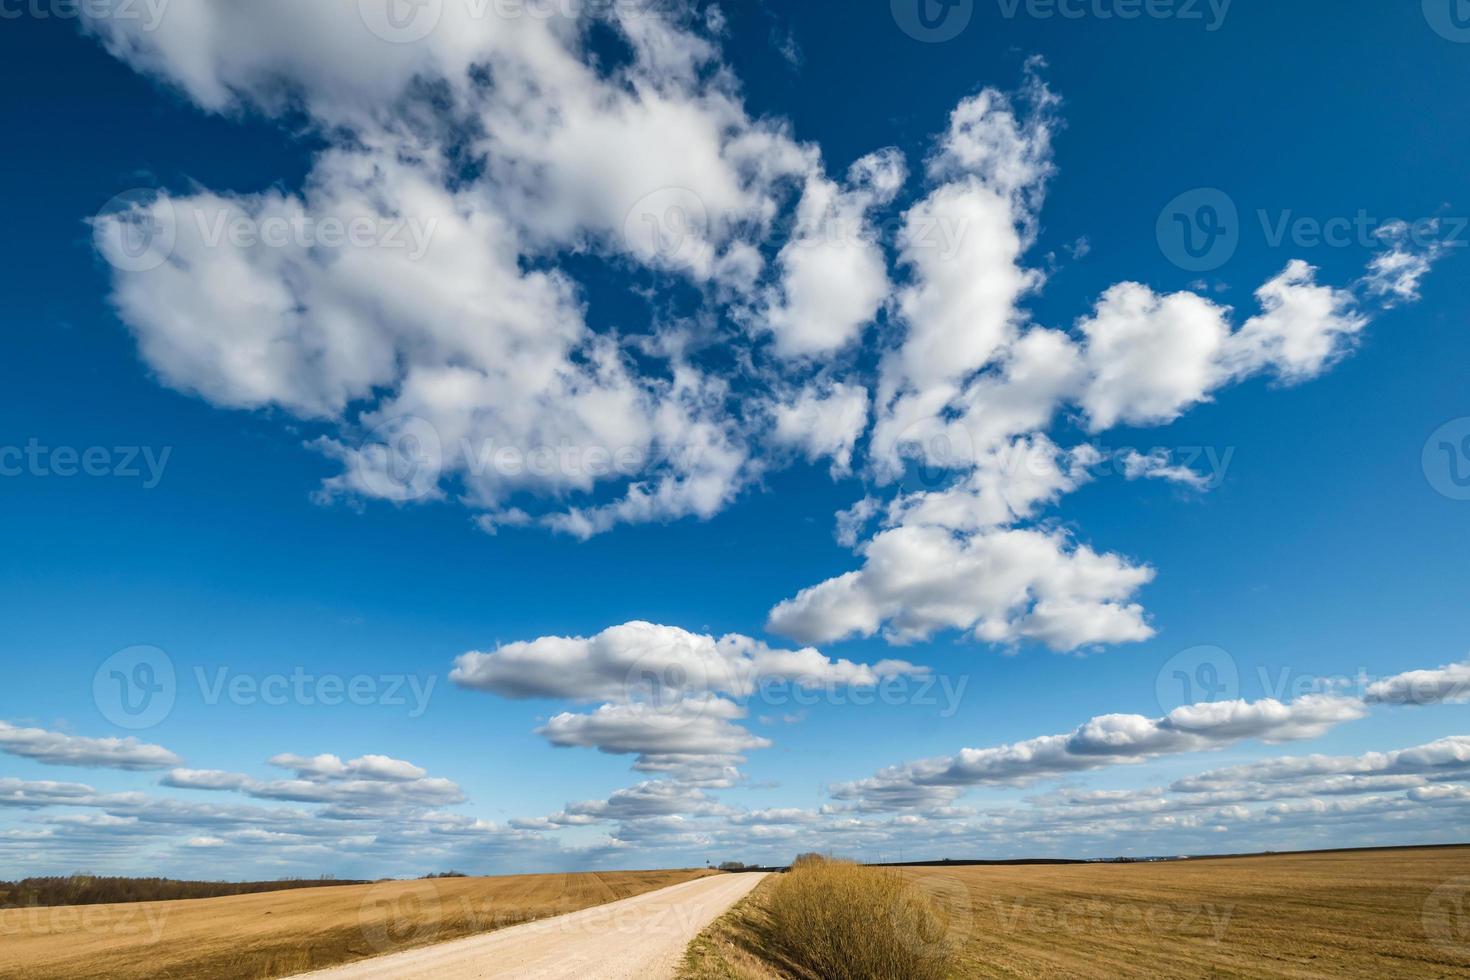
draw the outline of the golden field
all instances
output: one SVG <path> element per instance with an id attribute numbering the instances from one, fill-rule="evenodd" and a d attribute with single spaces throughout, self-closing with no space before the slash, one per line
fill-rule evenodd
<path id="1" fill-rule="evenodd" d="M 869 914 L 873 939 L 928 953 L 948 977 L 1089 978 L 1100 976 L 1367 978 L 1470 977 L 1470 847 L 1263 856 L 1164 863 L 912 868 L 872 872 L 899 877 L 927 895 L 934 918 L 916 917 L 912 910 Z M 692 945 L 684 975 L 691 980 L 759 980 L 821 977 L 772 940 L 772 903 L 778 901 L 780 878 L 775 876 Z M 877 980 L 907 976 L 900 972 L 847 974 Z M 812 936 L 806 941 L 815 948 L 830 945 L 832 938 Z"/>
<path id="2" fill-rule="evenodd" d="M 0 977 L 28 980 L 183 978 L 202 980 L 279 977 L 482 932 L 623 899 L 711 873 L 701 870 L 538 875 L 492 878 L 452 878 L 315 888 L 201 900 L 73 907 L 0 910 Z"/>

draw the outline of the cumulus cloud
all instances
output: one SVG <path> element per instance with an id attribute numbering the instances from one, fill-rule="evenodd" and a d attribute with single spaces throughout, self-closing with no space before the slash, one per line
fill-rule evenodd
<path id="1" fill-rule="evenodd" d="M 867 390 L 857 385 L 834 383 L 824 386 L 809 385 L 794 393 L 790 399 L 777 402 L 774 407 L 775 422 L 774 439 L 777 444 L 798 449 L 810 463 L 830 458 L 833 473 L 838 475 L 851 472 L 856 444 L 867 426 L 869 415 L 869 396 Z"/>
<path id="2" fill-rule="evenodd" d="M 1177 418 L 1185 409 L 1202 400 L 1228 376 L 1220 360 L 1229 335 L 1224 309 L 1193 293 L 1178 293 L 1162 297 L 1138 283 L 1124 283 L 1111 287 L 1098 302 L 1093 314 L 1078 324 L 1083 339 L 1088 379 L 1079 400 L 1093 432 L 1108 429 L 1121 422 L 1136 425 L 1161 424 Z"/>
<path id="3" fill-rule="evenodd" d="M 512 821 L 512 825 L 525 829 L 542 829 L 582 826 L 606 822 L 639 821 L 664 817 L 684 817 L 723 812 L 725 808 L 718 804 L 699 788 L 664 780 L 652 780 L 613 792 L 606 800 L 591 800 L 568 804 L 565 809 L 547 817 Z"/>
<path id="4" fill-rule="evenodd" d="M 737 775 L 734 769 L 746 751 L 768 747 L 772 742 L 749 732 L 741 723 L 748 710 L 740 703 L 768 684 L 786 684 L 805 689 L 872 687 L 886 679 L 928 672 L 904 661 L 884 660 L 872 665 L 830 659 L 814 649 L 780 650 L 743 635 L 716 637 L 644 622 L 634 622 L 607 629 L 593 637 L 550 637 L 504 645 L 492 652 L 468 652 L 457 659 L 451 678 L 460 686 L 518 699 L 540 698 L 601 705 L 591 713 L 561 712 L 537 731 L 555 746 L 594 748 L 609 754 L 636 755 L 636 770 L 663 773 L 687 783 L 729 784 Z"/>
<path id="5" fill-rule="evenodd" d="M 852 636 L 872 636 L 881 630 L 890 641 L 902 643 L 924 639 L 943 629 L 963 629 L 984 642 L 1007 644 L 1031 639 L 1061 651 L 1086 645 L 1145 639 L 1154 634 L 1140 605 L 1130 600 L 1138 589 L 1153 578 L 1154 570 L 1073 542 L 1064 532 L 1013 528 L 982 531 L 968 537 L 957 536 L 943 527 L 903 525 L 882 531 L 859 549 L 864 567 L 807 589 L 771 610 L 769 629 L 805 642 L 829 642 Z"/>
<path id="6" fill-rule="evenodd" d="M 96 790 L 84 784 L 49 781 L 29 781 L 6 777 L 0 779 L 0 807 L 35 809 L 59 804 L 68 805 L 89 800 L 96 795 Z"/>
<path id="7" fill-rule="evenodd" d="M 1366 700 L 1370 703 L 1409 705 L 1426 705 L 1442 703 L 1460 703 L 1470 700 L 1470 660 L 1433 669 L 1410 671 L 1370 684 L 1366 692 Z"/>
<path id="8" fill-rule="evenodd" d="M 531 17 L 449 3 L 417 44 L 384 41 L 386 26 L 346 4 L 202 1 L 154 26 L 86 11 L 84 23 L 118 58 L 176 87 L 205 111 L 306 119 L 325 142 L 300 190 L 164 193 L 96 221 L 98 248 L 117 265 L 112 296 L 144 359 L 164 383 L 230 409 L 276 409 L 318 427 L 312 447 L 340 465 L 317 499 L 454 500 L 473 510 L 483 530 L 538 526 L 585 539 L 626 523 L 715 517 L 771 468 L 798 456 L 890 486 L 916 464 L 926 468 L 928 492 L 871 504 L 859 518 L 889 516 L 860 548 L 864 567 L 807 590 L 773 610 L 771 624 L 805 640 L 879 633 L 900 642 L 954 627 L 990 642 L 1034 640 L 1060 650 L 1145 639 L 1152 631 L 1135 593 L 1153 574 L 1146 564 L 1025 524 L 1087 477 L 1078 446 L 1045 473 L 998 472 L 992 457 L 1018 445 L 1043 446 L 1058 415 L 1074 406 L 1087 428 L 1167 423 L 1232 382 L 1261 373 L 1290 384 L 1318 375 L 1348 351 L 1371 317 L 1352 291 L 1319 284 L 1311 266 L 1294 261 L 1257 291 L 1260 311 L 1236 328 L 1232 310 L 1190 292 L 1161 295 L 1137 281 L 1110 287 L 1071 332 L 1034 323 L 1024 305 L 1047 278 L 1027 261 L 1050 180 L 1061 105 L 1033 59 L 1017 92 L 987 88 L 957 103 L 923 167 L 925 185 L 901 217 L 894 242 L 879 231 L 909 176 L 903 154 L 890 148 L 863 155 L 840 177 L 779 118 L 753 118 L 719 49 L 720 17 L 622 8 Z M 568 256 L 599 260 L 653 301 L 648 323 L 598 327 Z M 1382 253 L 1355 289 L 1369 297 L 1409 300 L 1435 256 L 1389 226 Z M 143 224 L 169 230 L 169 255 L 155 268 L 131 272 L 127 230 Z M 686 328 L 659 285 L 689 286 L 702 302 L 698 329 Z M 334 219 L 355 223 L 368 241 L 334 246 L 315 233 Z M 622 43 L 627 57 L 609 63 L 593 50 L 594 26 Z M 1184 470 L 1140 463 L 1135 474 L 1196 483 Z M 290 229 L 282 240 L 239 239 L 234 230 Z M 953 576 L 917 562 L 953 558 Z M 874 346 L 859 343 L 881 317 Z"/>
<path id="9" fill-rule="evenodd" d="M 1049 181 L 1060 106 L 1032 61 L 1018 93 L 984 89 L 954 107 L 891 243 L 878 230 L 908 176 L 897 150 L 869 153 L 838 177 L 778 119 L 752 119 L 718 47 L 719 21 L 620 9 L 583 16 L 507 17 L 446 3 L 438 28 L 413 45 L 386 42 L 351 3 L 199 0 L 146 31 L 136 19 L 86 15 L 85 23 L 117 57 L 175 87 L 206 111 L 307 119 L 324 144 L 299 190 L 162 192 L 95 223 L 98 249 L 115 264 L 113 302 L 161 382 L 228 409 L 277 411 L 313 426 L 312 447 L 340 466 L 318 499 L 457 500 L 486 531 L 536 525 L 585 539 L 622 523 L 715 517 L 770 468 L 798 457 L 870 479 L 868 494 L 839 519 L 839 536 L 862 564 L 774 607 L 769 627 L 808 644 L 876 634 L 901 644 L 955 629 L 988 644 L 1035 642 L 1062 652 L 1154 635 L 1139 595 L 1155 574 L 1145 561 L 1099 550 L 1048 520 L 1045 511 L 1092 478 L 1096 449 L 1052 442 L 1058 418 L 1087 429 L 1166 424 L 1248 376 L 1301 383 L 1348 354 L 1378 306 L 1412 301 L 1438 253 L 1385 228 L 1383 250 L 1351 290 L 1319 283 L 1314 268 L 1296 260 L 1256 291 L 1258 310 L 1245 319 L 1208 297 L 1125 281 L 1106 289 L 1071 331 L 1034 322 L 1024 305 L 1047 281 L 1028 261 Z M 538 821 L 536 829 L 608 821 L 625 825 L 607 843 L 711 840 L 693 818 L 716 816 L 703 792 L 735 783 L 743 753 L 770 745 L 744 728 L 743 700 L 763 683 L 862 686 L 920 670 L 897 660 L 866 665 L 758 642 L 632 622 L 589 638 L 549 637 L 458 658 L 454 680 L 473 689 L 595 707 L 554 714 L 539 731 L 551 743 L 635 756 L 635 769 L 665 777 Z M 923 808 L 923 825 L 970 818 L 951 802 L 968 785 L 1008 785 L 1241 741 L 1307 739 L 1363 711 L 1351 698 L 1190 706 L 1160 719 L 1105 714 L 1072 732 L 900 767 L 853 791 L 853 802 Z M 276 756 L 288 779 L 175 768 L 166 785 L 323 806 L 333 819 L 458 802 L 460 788 L 400 759 Z M 296 813 L 122 800 L 65 784 L 0 784 L 0 803 L 85 798 L 131 826 L 190 825 L 198 841 L 308 846 L 325 832 Z M 701 299 L 700 325 L 685 329 L 654 286 L 651 322 L 602 327 L 572 269 L 590 257 L 636 283 L 676 284 Z M 5 727 L 0 749 L 60 764 L 168 768 L 178 757 L 132 740 L 84 740 Z M 1431 703 L 1460 697 L 1464 678 L 1447 667 L 1417 680 L 1376 684 L 1368 703 Z M 456 815 L 422 815 L 424 835 L 490 844 L 526 831 Z M 144 225 L 169 232 L 169 253 L 157 268 L 132 272 L 127 233 Z M 1123 475 L 1199 485 L 1199 477 L 1158 457 L 1131 455 Z M 746 826 L 782 839 L 807 820 L 774 810 L 752 814 Z M 588 37 L 595 18 L 628 48 L 611 64 L 594 56 Z M 874 830 L 837 812 L 822 829 L 860 841 Z M 367 240 L 332 245 L 320 233 L 335 220 L 352 223 Z M 1043 833 L 1047 824 L 993 816 L 993 827 Z M 1354 817 L 1401 804 L 1363 801 Z M 1317 819 L 1308 806 L 1272 819 Z M 1152 798 L 1089 806 L 1160 805 Z"/>
<path id="10" fill-rule="evenodd" d="M 745 708 L 721 698 L 709 697 L 698 699 L 684 699 L 665 707 L 642 703 L 602 705 L 589 714 L 563 713 L 553 717 L 538 732 L 556 746 L 595 748 L 608 754 L 636 754 L 642 764 L 657 765 L 677 757 L 714 757 L 721 760 L 736 760 L 747 750 L 769 747 L 771 743 L 732 722 L 746 717 Z"/>
<path id="11" fill-rule="evenodd" d="M 261 799 L 340 805 L 344 813 L 353 808 L 412 807 L 438 806 L 463 802 L 465 798 L 458 785 L 448 779 L 429 777 L 425 770 L 408 762 L 373 754 L 346 762 L 330 753 L 312 757 L 284 754 L 271 758 L 270 765 L 294 771 L 294 779 L 262 780 L 240 773 L 216 770 L 173 769 L 160 782 L 174 788 L 221 792 L 235 792 Z"/>
<path id="12" fill-rule="evenodd" d="M 89 738 L 34 728 L 22 728 L 0 721 L 0 751 L 46 764 L 90 768 L 106 768 L 136 771 L 162 769 L 181 764 L 182 760 L 174 753 L 160 746 L 144 743 L 135 738 Z"/>
<path id="13" fill-rule="evenodd" d="M 1470 779 L 1470 736 L 1451 736 L 1425 745 L 1389 752 L 1371 752 L 1356 756 L 1324 756 L 1282 757 L 1211 771 L 1175 782 L 1170 788 L 1176 792 L 1193 793 L 1217 793 L 1255 784 L 1301 783 L 1313 779 L 1313 790 L 1320 791 L 1320 777 L 1352 777 L 1339 785 L 1377 789 L 1382 783 L 1361 777 L 1411 777 L 1412 781 L 1404 785 L 1423 785 L 1423 779 Z"/>
<path id="14" fill-rule="evenodd" d="M 1368 321 L 1351 292 L 1316 284 L 1314 267 L 1295 260 L 1256 292 L 1263 312 L 1246 320 L 1239 330 L 1231 330 L 1229 309 L 1188 291 L 1161 296 L 1139 283 L 1122 283 L 1107 290 L 1091 315 L 1079 323 L 1088 378 L 1078 399 L 1094 432 L 1119 424 L 1156 425 L 1171 422 L 1192 406 L 1208 399 L 1222 385 L 1266 370 L 1291 383 L 1317 376 L 1342 354 Z"/>
<path id="15" fill-rule="evenodd" d="M 831 660 L 812 648 L 791 651 L 772 648 L 757 640 L 734 633 L 720 638 L 645 622 L 633 622 L 610 628 L 590 638 L 548 637 L 503 645 L 491 653 L 471 652 L 458 657 L 450 678 L 461 686 L 514 698 L 551 698 L 582 702 L 647 700 L 687 695 L 722 694 L 745 698 L 766 681 L 794 682 L 806 686 L 873 686 L 886 678 L 926 671 L 904 661 L 886 660 L 870 666 L 846 660 Z"/>
<path id="16" fill-rule="evenodd" d="M 749 477 L 745 441 L 725 410 L 723 385 L 687 361 L 637 371 L 628 347 L 587 327 L 578 286 L 543 257 L 588 248 L 743 294 L 761 271 L 759 250 L 788 182 L 807 182 L 806 231 L 857 245 L 866 319 L 883 299 L 881 250 L 861 235 L 867 209 L 891 198 L 902 178 L 902 162 L 886 153 L 860 161 L 841 192 L 822 176 L 817 153 L 745 114 L 729 74 L 711 70 L 716 50 L 685 23 L 615 11 L 602 18 L 632 46 L 634 59 L 607 78 L 585 48 L 590 18 L 509 16 L 445 8 L 439 27 L 419 44 L 387 44 L 346 4 L 312 12 L 274 3 L 244 6 L 206 1 L 148 32 L 107 17 L 87 21 L 116 55 L 179 86 L 202 107 L 223 112 L 244 103 L 272 114 L 303 108 L 332 139 L 300 194 L 165 194 L 98 221 L 98 247 L 118 266 L 113 297 L 147 361 L 168 384 L 231 408 L 277 407 L 333 429 L 316 445 L 344 467 L 322 494 L 417 501 L 456 493 L 492 527 L 528 522 L 509 498 L 520 492 L 557 498 L 620 487 L 622 500 L 537 515 L 553 529 L 586 536 L 623 522 L 711 516 L 727 505 Z M 169 260 L 147 271 L 127 272 L 126 229 L 143 222 L 170 229 Z M 810 296 L 813 275 L 787 264 L 793 317 L 805 327 L 830 312 Z M 317 234 L 333 222 L 345 222 L 366 240 L 331 248 Z M 484 162 L 476 179 L 467 180 L 452 150 L 465 148 Z M 396 437 L 405 420 L 424 424 L 405 456 Z M 287 229 L 280 241 L 256 241 L 266 229 Z M 561 453 L 545 466 L 529 458 Z"/>
<path id="17" fill-rule="evenodd" d="M 761 315 L 762 325 L 774 334 L 776 352 L 783 357 L 811 357 L 830 354 L 854 342 L 888 297 L 890 287 L 885 253 L 869 214 L 892 200 L 907 176 L 902 155 L 893 149 L 860 158 L 850 169 L 846 188 L 816 173 L 809 177 L 795 216 L 796 227 L 777 257 L 782 282 L 772 292 Z"/>
<path id="18" fill-rule="evenodd" d="M 1226 701 L 1183 706 L 1158 719 L 1122 713 L 1095 717 L 1067 734 L 1051 735 L 989 748 L 967 748 L 952 756 L 919 761 L 885 769 L 868 779 L 835 785 L 831 791 L 836 799 L 857 801 L 869 808 L 894 809 L 950 803 L 968 788 L 978 786 L 1019 786 L 1058 776 L 1140 762 L 1159 757 L 1215 749 L 1249 739 L 1272 743 L 1316 738 L 1340 724 L 1361 718 L 1367 711 L 1358 699 L 1314 694 L 1285 704 L 1270 698 L 1256 702 Z"/>

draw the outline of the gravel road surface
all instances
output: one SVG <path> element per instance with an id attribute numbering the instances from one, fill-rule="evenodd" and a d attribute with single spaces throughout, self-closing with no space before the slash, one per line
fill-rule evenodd
<path id="1" fill-rule="evenodd" d="M 312 980 L 474 980 L 503 977 L 524 980 L 665 980 L 673 978 L 687 946 L 705 927 L 751 891 L 764 875 L 753 873 L 710 876 L 609 904 L 489 933 L 301 975 Z"/>

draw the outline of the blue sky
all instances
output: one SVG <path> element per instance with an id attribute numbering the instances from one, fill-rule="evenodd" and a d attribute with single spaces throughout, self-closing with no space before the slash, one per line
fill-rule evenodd
<path id="1" fill-rule="evenodd" d="M 776 860 L 813 847 L 863 856 L 1099 855 L 1458 840 L 1467 802 L 1466 693 L 1467 402 L 1465 100 L 1470 43 L 1434 5 L 1182 4 L 1122 20 L 1123 5 L 966 4 L 931 9 L 941 41 L 894 5 L 603 5 L 577 19 L 553 3 L 489 15 L 471 0 L 427 4 L 395 35 L 380 2 L 190 8 L 154 0 L 67 18 L 65 4 L 10 4 L 0 31 L 14 98 L 5 101 L 8 305 L 3 432 L 5 650 L 12 672 L 0 705 L 0 875 L 96 871 L 241 877 L 680 865 L 727 858 Z M 542 475 L 476 465 L 475 451 L 571 451 Z M 1200 267 L 1173 230 L 1205 235 L 1224 200 L 1223 245 Z M 589 452 L 629 451 L 631 475 L 585 480 Z M 212 227 L 258 236 L 289 214 L 304 219 L 281 245 L 210 235 Z M 251 692 L 297 674 L 313 678 L 272 705 Z M 127 232 L 145 217 L 168 231 L 129 254 Z M 839 541 L 837 515 L 866 500 L 868 520 Z M 358 219 L 369 240 L 333 244 L 330 224 Z M 1170 696 L 1177 668 L 1197 681 L 1239 677 Z M 319 703 L 355 679 L 361 703 Z"/>

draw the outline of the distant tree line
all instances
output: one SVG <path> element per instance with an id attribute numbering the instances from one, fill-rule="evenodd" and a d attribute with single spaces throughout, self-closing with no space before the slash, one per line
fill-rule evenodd
<path id="1" fill-rule="evenodd" d="M 184 881 L 160 878 L 103 877 L 86 874 L 67 876 L 29 878 L 16 882 L 0 882 L 0 908 L 75 906 L 210 898 L 303 888 L 366 883 L 329 878 L 236 883 Z"/>

